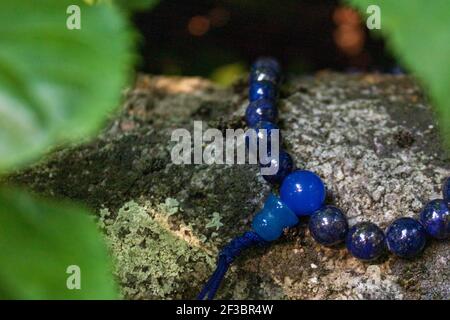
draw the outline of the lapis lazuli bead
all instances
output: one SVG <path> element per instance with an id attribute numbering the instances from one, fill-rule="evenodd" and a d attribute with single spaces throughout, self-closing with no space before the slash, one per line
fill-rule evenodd
<path id="1" fill-rule="evenodd" d="M 317 242 L 323 245 L 327 246 L 331 246 L 335 245 L 344 241 L 348 231 L 348 224 L 347 219 L 343 212 L 338 208 L 334 206 L 325 206 L 312 214 L 309 221 L 309 229 L 312 236 Z"/>
<path id="2" fill-rule="evenodd" d="M 298 218 L 279 198 L 272 194 L 267 199 L 262 210 L 254 217 L 252 224 L 253 230 L 266 241 L 274 241 L 280 237 L 284 228 L 295 226 L 298 222 Z"/>
<path id="3" fill-rule="evenodd" d="M 298 216 L 310 215 L 311 214 L 322 207 L 326 196 L 326 188 L 320 177 L 311 171 L 303 170 L 295 170 L 283 180 L 280 190 L 281 200 Z"/>
<path id="4" fill-rule="evenodd" d="M 431 201 L 425 206 L 420 215 L 420 221 L 423 226 L 428 234 L 433 237 L 439 239 L 445 239 L 450 237 L 450 209 L 448 206 L 446 201 L 440 199 L 436 199 Z"/>
<path id="5" fill-rule="evenodd" d="M 448 206 L 450 206 L 450 177 L 446 178 L 443 185 L 443 197 L 444 201 L 446 201 Z"/>
<path id="6" fill-rule="evenodd" d="M 253 128 L 251 128 L 255 130 L 255 135 L 253 143 L 257 142 L 255 143 L 258 148 L 262 143 L 266 143 L 266 154 L 269 154 L 272 146 L 272 142 L 277 143 L 279 147 L 281 139 L 279 128 L 273 123 L 268 121 L 259 121 Z M 246 142 L 247 146 L 252 139 L 249 135 L 247 131 Z"/>
<path id="7" fill-rule="evenodd" d="M 270 169 L 274 174 L 263 174 L 263 178 L 268 182 L 272 184 L 279 184 L 283 181 L 286 176 L 292 172 L 294 165 L 292 158 L 286 151 L 282 150 L 279 153 L 278 157 L 272 157 L 269 151 L 268 155 L 269 153 L 268 164 L 260 164 L 262 172 L 263 173 L 263 168 Z"/>
<path id="8" fill-rule="evenodd" d="M 355 257 L 361 260 L 367 260 L 365 261 L 373 260 L 381 256 L 385 249 L 385 236 L 382 230 L 376 225 L 372 223 L 368 222 L 362 222 L 353 226 L 349 231 L 346 238 L 346 246 L 349 252 Z"/>
<path id="9" fill-rule="evenodd" d="M 265 99 L 274 101 L 276 98 L 276 87 L 272 82 L 268 81 L 262 81 L 258 82 L 253 82 L 250 84 L 249 95 L 249 99 L 251 102 L 255 101 L 259 99 Z"/>
<path id="10" fill-rule="evenodd" d="M 259 67 L 252 69 L 252 70 L 250 74 L 250 83 L 254 82 L 267 81 L 271 82 L 275 84 L 279 81 L 279 77 L 278 73 L 271 68 L 267 67 Z"/>
<path id="11" fill-rule="evenodd" d="M 388 248 L 391 252 L 400 257 L 407 258 L 412 258 L 422 251 L 426 243 L 426 233 L 424 227 L 415 219 L 407 217 L 403 217 L 393 221 L 386 231 L 386 240 Z"/>
<path id="12" fill-rule="evenodd" d="M 261 99 L 250 103 L 246 110 L 245 116 L 246 122 L 249 127 L 253 127 L 259 122 L 263 121 L 274 122 L 277 116 L 277 109 L 273 101 L 265 99 Z"/>
<path id="13" fill-rule="evenodd" d="M 273 58 L 269 57 L 260 57 L 254 62 L 251 69 L 253 70 L 261 67 L 268 68 L 272 70 L 278 74 L 280 74 L 281 70 L 281 67 L 277 60 Z"/>

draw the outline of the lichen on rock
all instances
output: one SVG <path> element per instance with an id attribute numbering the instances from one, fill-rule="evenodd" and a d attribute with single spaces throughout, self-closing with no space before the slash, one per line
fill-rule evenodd
<path id="1" fill-rule="evenodd" d="M 123 296 L 130 299 L 176 298 L 179 293 L 185 291 L 188 287 L 183 288 L 182 283 L 192 283 L 195 288 L 203 278 L 198 279 L 195 274 L 200 270 L 208 271 L 211 267 L 212 260 L 205 249 L 197 246 L 199 242 L 189 241 L 196 236 L 187 237 L 188 228 L 184 230 L 186 233 L 184 238 L 169 228 L 165 217 L 170 216 L 171 212 L 159 212 L 150 206 L 140 205 L 134 201 L 130 201 L 120 208 L 116 217 L 112 219 L 108 209 L 100 209 L 99 225 L 103 231 L 115 262 L 115 272 L 121 286 Z"/>

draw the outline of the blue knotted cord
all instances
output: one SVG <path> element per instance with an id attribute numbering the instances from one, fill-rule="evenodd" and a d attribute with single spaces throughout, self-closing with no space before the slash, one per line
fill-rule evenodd
<path id="1" fill-rule="evenodd" d="M 210 278 L 204 286 L 197 299 L 202 300 L 207 296 L 208 301 L 213 299 L 230 265 L 239 254 L 245 249 L 255 246 L 260 246 L 268 243 L 257 234 L 256 232 L 250 231 L 251 232 L 246 232 L 241 236 L 235 238 L 228 243 L 220 252 L 218 256 L 218 260 L 216 269 Z"/>

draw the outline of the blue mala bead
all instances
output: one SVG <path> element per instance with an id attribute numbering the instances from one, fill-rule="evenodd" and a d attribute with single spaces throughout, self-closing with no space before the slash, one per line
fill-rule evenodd
<path id="1" fill-rule="evenodd" d="M 320 177 L 311 171 L 303 170 L 296 170 L 289 174 L 283 181 L 280 190 L 281 200 L 298 216 L 310 215 L 317 210 L 321 208 L 325 200 L 326 194 L 326 188 Z"/>
<path id="2" fill-rule="evenodd" d="M 450 234 L 450 210 L 447 204 L 447 201 L 437 199 L 431 201 L 425 206 L 420 215 L 420 221 L 429 235 L 437 239 L 445 239 L 449 238 Z"/>
<path id="3" fill-rule="evenodd" d="M 271 82 L 276 85 L 279 80 L 279 76 L 278 73 L 271 68 L 266 66 L 262 66 L 252 69 L 252 70 L 250 74 L 250 83 L 254 82 L 267 81 Z"/>
<path id="4" fill-rule="evenodd" d="M 279 198 L 272 194 L 267 199 L 262 210 L 254 217 L 252 224 L 253 230 L 262 238 L 267 241 L 273 241 L 279 238 L 283 232 L 283 229 L 294 226 L 298 223 L 298 218 Z"/>
<path id="5" fill-rule="evenodd" d="M 412 218 L 404 217 L 396 220 L 386 229 L 386 240 L 388 248 L 391 252 L 400 257 L 407 258 L 412 258 L 422 251 L 426 243 L 426 233 L 424 227 L 416 220 Z"/>
<path id="6" fill-rule="evenodd" d="M 261 99 L 265 99 L 274 101 L 276 98 L 277 93 L 276 88 L 276 87 L 273 82 L 267 81 L 261 81 L 257 82 L 253 82 L 250 84 L 249 93 L 249 98 L 250 102 L 252 102 Z"/>
<path id="7" fill-rule="evenodd" d="M 271 122 L 267 121 L 260 121 L 251 129 L 254 129 L 256 134 L 255 138 L 256 146 L 259 148 L 262 143 L 266 142 L 266 153 L 268 157 L 271 149 L 272 143 L 276 143 L 280 144 L 281 139 L 280 132 L 278 126 Z M 247 146 L 250 141 L 250 137 L 247 135 L 246 140 Z M 278 135 L 275 134 L 276 130 L 278 133 Z"/>
<path id="8" fill-rule="evenodd" d="M 449 207 L 450 205 L 450 177 L 446 178 L 448 179 L 445 179 L 442 190 L 443 192 L 443 198 L 445 202 L 446 202 Z"/>
<path id="9" fill-rule="evenodd" d="M 312 214 L 309 221 L 309 229 L 312 236 L 317 242 L 323 245 L 327 246 L 331 246 L 335 245 L 344 241 L 348 231 L 348 224 L 347 219 L 343 212 L 338 208 L 334 206 L 325 206 Z"/>
<path id="10" fill-rule="evenodd" d="M 385 236 L 382 230 L 376 225 L 372 223 L 368 222 L 362 222 L 353 226 L 349 231 L 346 238 L 346 246 L 349 252 L 355 257 L 361 260 L 367 261 L 376 259 L 382 255 L 385 249 Z"/>
<path id="11" fill-rule="evenodd" d="M 262 121 L 273 122 L 277 119 L 277 109 L 275 106 L 273 101 L 265 99 L 262 99 L 251 102 L 246 109 L 245 116 L 246 122 L 249 127 L 254 127 L 257 123 Z"/>
<path id="12" fill-rule="evenodd" d="M 271 170 L 273 170 L 273 174 L 262 174 L 263 178 L 268 182 L 272 184 L 279 184 L 283 181 L 286 176 L 292 172 L 294 165 L 292 158 L 285 150 L 281 150 L 278 157 L 272 157 L 269 150 L 268 155 L 268 164 L 260 164 L 261 169 L 271 167 Z"/>
<path id="13" fill-rule="evenodd" d="M 275 73 L 280 74 L 281 72 L 281 67 L 277 60 L 273 58 L 269 57 L 259 57 L 253 64 L 251 68 L 253 70 L 260 68 L 268 68 L 275 72 Z"/>

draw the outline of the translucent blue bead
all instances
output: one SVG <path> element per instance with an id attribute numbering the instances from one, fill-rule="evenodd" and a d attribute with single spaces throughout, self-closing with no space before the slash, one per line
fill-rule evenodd
<path id="1" fill-rule="evenodd" d="M 347 235 L 346 240 L 346 246 L 349 252 L 355 257 L 359 259 L 369 261 L 377 258 L 381 256 L 385 249 L 385 236 L 382 230 L 376 225 L 372 223 L 368 222 L 363 222 L 355 225 L 350 229 Z"/>
<path id="2" fill-rule="evenodd" d="M 255 101 L 259 99 L 265 99 L 274 101 L 276 98 L 276 87 L 273 82 L 267 81 L 262 81 L 258 82 L 253 82 L 250 84 L 249 93 L 249 99 L 251 102 Z"/>
<path id="3" fill-rule="evenodd" d="M 326 196 L 326 188 L 320 177 L 311 171 L 303 170 L 296 170 L 290 174 L 283 180 L 280 191 L 281 199 L 297 216 L 309 215 L 322 207 Z"/>
<path id="4" fill-rule="evenodd" d="M 270 153 L 268 153 L 269 159 L 266 159 L 271 162 L 264 164 L 260 164 L 262 168 L 266 168 L 271 167 L 274 173 L 269 175 L 270 174 L 262 174 L 263 178 L 268 182 L 272 184 L 279 184 L 283 181 L 286 176 L 292 172 L 294 165 L 292 158 L 286 151 L 280 150 L 278 157 L 272 157 Z"/>
<path id="5" fill-rule="evenodd" d="M 450 234 L 450 210 L 448 206 L 446 201 L 438 199 L 431 201 L 425 206 L 420 215 L 420 221 L 423 226 L 428 234 L 433 237 L 439 239 L 444 239 L 449 238 Z"/>
<path id="6" fill-rule="evenodd" d="M 281 67 L 277 60 L 273 58 L 269 57 L 260 57 L 254 62 L 252 66 L 252 70 L 263 67 L 266 68 L 268 68 L 279 74 L 281 73 Z"/>
<path id="7" fill-rule="evenodd" d="M 344 241 L 348 231 L 348 227 L 347 218 L 339 208 L 332 206 L 325 206 L 312 214 L 309 221 L 309 229 L 312 236 L 317 242 L 323 245 L 330 246 L 335 245 Z"/>
<path id="8" fill-rule="evenodd" d="M 273 122 L 276 120 L 277 114 L 277 109 L 275 106 L 273 101 L 265 99 L 261 99 L 250 103 L 246 110 L 245 116 L 246 122 L 249 127 L 254 127 L 257 123 L 262 121 Z"/>
<path id="9" fill-rule="evenodd" d="M 279 77 L 278 73 L 271 68 L 267 67 L 258 67 L 253 69 L 252 68 L 250 75 L 250 83 L 254 82 L 267 81 L 271 82 L 275 84 L 279 81 Z"/>
<path id="10" fill-rule="evenodd" d="M 398 256 L 406 258 L 412 258 L 422 251 L 426 243 L 426 233 L 424 228 L 416 219 L 405 217 L 396 220 L 386 229 L 386 240 L 388 248 L 391 252 Z"/>
<path id="11" fill-rule="evenodd" d="M 253 230 L 266 241 L 274 241 L 280 237 L 284 228 L 292 227 L 298 224 L 298 219 L 294 213 L 277 197 L 275 195 L 271 194 L 267 199 L 262 210 L 254 217 L 252 224 Z"/>
<path id="12" fill-rule="evenodd" d="M 450 177 L 446 178 L 443 185 L 443 198 L 445 202 L 446 200 L 447 205 L 450 206 Z"/>

